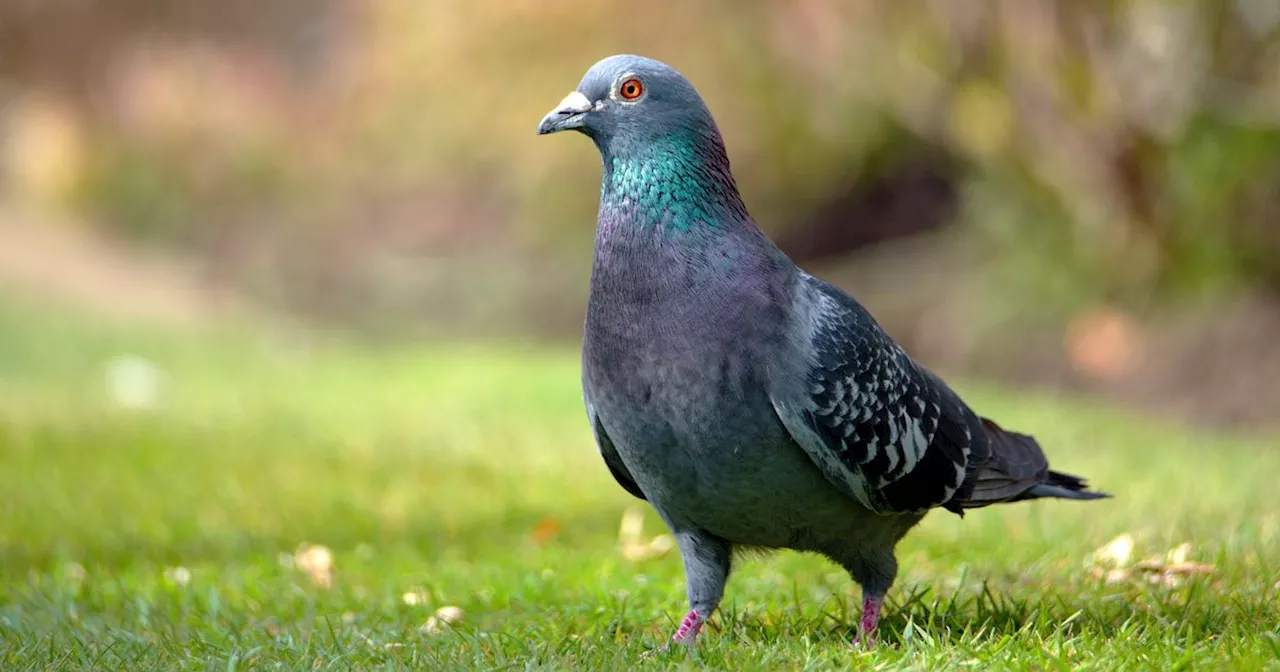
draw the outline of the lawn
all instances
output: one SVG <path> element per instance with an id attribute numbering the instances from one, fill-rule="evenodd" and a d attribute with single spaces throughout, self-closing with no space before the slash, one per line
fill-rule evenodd
<path id="1" fill-rule="evenodd" d="M 363 668 L 610 669 L 681 666 L 723 669 L 933 668 L 1026 669 L 1280 669 L 1280 441 L 1206 434 L 1082 401 L 960 385 L 972 403 L 1007 426 L 1036 434 L 1059 468 L 1084 475 L 1117 498 L 1095 503 L 1033 502 L 972 512 L 964 519 L 935 512 L 898 547 L 902 568 L 873 652 L 849 647 L 859 592 L 840 570 L 819 558 L 788 553 L 740 559 L 723 607 L 696 648 L 656 652 L 686 609 L 678 555 L 624 553 L 618 525 L 634 501 L 613 483 L 596 453 L 582 412 L 575 350 L 492 346 L 377 349 L 236 332 L 210 335 L 107 325 L 8 302 L 0 314 L 0 668 L 185 669 Z M 160 371 L 153 405 L 136 409 L 113 400 L 105 381 L 112 360 L 124 356 L 142 357 Z M 1123 535 L 1134 543 L 1130 561 L 1109 575 L 1094 551 Z M 656 517 L 644 511 L 644 540 L 662 533 Z M 1147 556 L 1162 556 L 1154 572 L 1134 566 Z"/>

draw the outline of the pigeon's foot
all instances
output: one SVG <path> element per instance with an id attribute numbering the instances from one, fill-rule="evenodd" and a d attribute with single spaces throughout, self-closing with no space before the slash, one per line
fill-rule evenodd
<path id="1" fill-rule="evenodd" d="M 672 642 L 684 644 L 692 644 L 704 624 L 704 619 L 695 612 L 691 610 L 685 617 L 683 621 L 675 633 L 672 637 Z"/>
<path id="2" fill-rule="evenodd" d="M 858 634 L 854 641 L 854 645 L 872 649 L 875 645 L 875 631 L 877 627 L 883 603 L 883 597 L 866 597 L 863 603 L 862 615 Z"/>

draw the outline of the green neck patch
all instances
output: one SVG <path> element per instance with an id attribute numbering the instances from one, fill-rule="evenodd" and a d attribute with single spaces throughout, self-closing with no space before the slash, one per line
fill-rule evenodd
<path id="1" fill-rule="evenodd" d="M 685 233 L 700 229 L 720 229 L 728 222 L 746 215 L 733 181 L 723 149 L 718 139 L 689 134 L 668 136 L 623 153 L 610 152 L 606 155 L 601 198 L 605 206 L 625 213 L 634 223 L 647 228 L 660 226 L 671 232 Z"/>

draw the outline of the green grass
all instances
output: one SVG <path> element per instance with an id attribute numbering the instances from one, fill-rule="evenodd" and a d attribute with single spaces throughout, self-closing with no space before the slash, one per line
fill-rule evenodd
<path id="1" fill-rule="evenodd" d="M 963 519 L 935 512 L 899 546 L 902 571 L 886 609 L 880 647 L 870 653 L 849 648 L 858 592 L 840 570 L 816 557 L 785 553 L 740 560 L 723 607 L 695 649 L 658 652 L 686 606 L 678 556 L 630 562 L 618 551 L 618 522 L 631 501 L 600 464 L 581 410 L 576 352 L 493 347 L 380 352 L 330 345 L 309 348 L 235 335 L 212 337 L 112 328 L 0 303 L 0 669 L 92 668 L 161 669 L 383 668 L 622 669 L 681 666 L 738 670 L 865 667 L 912 669 L 1280 669 L 1280 448 L 1275 441 L 1204 435 L 1080 403 L 963 386 L 971 401 L 1006 425 L 1037 433 L 1056 463 L 1118 496 L 1102 503 L 1035 502 L 974 512 Z M 1168 586 L 1138 580 L 1107 584 L 1089 571 L 1092 551 L 1122 533 L 1133 534 L 1140 558 L 1190 541 L 1194 560 L 1216 565 L 1216 573 Z M 145 356 L 165 371 L 160 404 L 145 412 L 114 407 L 103 390 L 103 362 L 124 352 Z M 334 557 L 333 585 L 323 589 L 287 560 L 303 542 L 328 546 Z M 464 619 L 434 634 L 419 630 L 437 607 L 460 606 Z M 655 516 L 646 513 L 646 535 L 661 532 Z"/>

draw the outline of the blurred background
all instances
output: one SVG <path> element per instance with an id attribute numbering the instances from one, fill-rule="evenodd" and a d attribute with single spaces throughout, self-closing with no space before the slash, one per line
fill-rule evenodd
<path id="1" fill-rule="evenodd" d="M 639 52 L 675 65 L 699 87 L 722 127 L 740 186 L 755 218 L 799 263 L 857 295 L 917 358 L 948 373 L 1028 387 L 1078 391 L 1196 423 L 1247 429 L 1280 426 L 1280 12 L 1275 0 L 898 1 L 680 2 L 301 0 L 199 2 L 192 0 L 6 0 L 0 4 L 0 301 L 26 301 L 112 321 L 200 329 L 227 323 L 268 324 L 306 338 L 339 338 L 386 348 L 425 341 L 576 344 L 580 334 L 598 192 L 599 159 L 586 138 L 536 138 L 534 125 L 596 59 L 615 52 Z"/>

